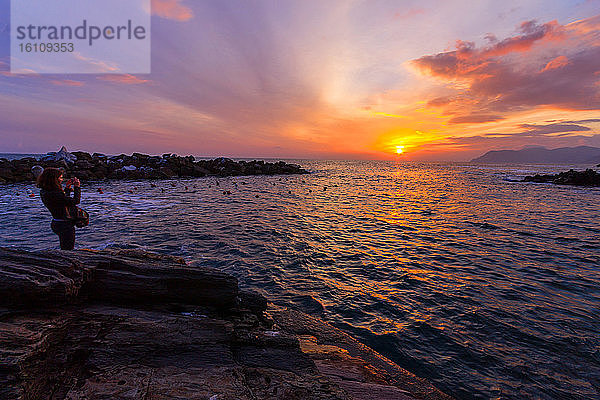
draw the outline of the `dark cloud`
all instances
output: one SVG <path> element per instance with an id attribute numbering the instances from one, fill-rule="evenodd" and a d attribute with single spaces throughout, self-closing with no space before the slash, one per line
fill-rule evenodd
<path id="1" fill-rule="evenodd" d="M 442 106 L 449 104 L 452 100 L 452 98 L 450 97 L 438 97 L 428 101 L 427 105 L 429 106 L 433 106 L 437 107 Z"/>
<path id="2" fill-rule="evenodd" d="M 500 120 L 505 118 L 499 115 L 479 114 L 470 114 L 468 115 L 460 116 L 450 119 L 449 123 L 455 124 L 464 123 L 479 123 L 492 122 Z"/>
<path id="3" fill-rule="evenodd" d="M 440 143 L 427 145 L 430 148 L 438 147 L 442 149 L 447 147 L 467 150 L 473 154 L 482 153 L 490 150 L 511 149 L 519 149 L 528 146 L 539 146 L 549 148 L 585 146 L 600 147 L 600 134 L 588 136 L 579 135 L 564 137 L 559 135 L 555 136 L 524 136 L 518 132 L 511 134 L 490 134 L 465 137 L 451 137 Z"/>
<path id="4" fill-rule="evenodd" d="M 584 120 L 566 121 L 562 121 L 562 123 L 572 124 L 589 123 L 593 123 L 600 122 L 600 119 L 582 119 Z"/>
<path id="5" fill-rule="evenodd" d="M 532 124 L 522 124 L 518 126 L 526 131 L 523 132 L 538 135 L 546 135 L 555 133 L 568 132 L 572 132 L 591 131 L 591 128 L 585 126 L 574 124 L 557 123 L 542 125 Z"/>

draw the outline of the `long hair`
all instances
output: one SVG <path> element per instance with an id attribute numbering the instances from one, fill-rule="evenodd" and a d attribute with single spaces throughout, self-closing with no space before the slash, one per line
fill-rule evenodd
<path id="1" fill-rule="evenodd" d="M 38 187 L 47 191 L 51 191 L 62 190 L 62 187 L 58 179 L 63 175 L 63 170 L 56 168 L 45 168 L 43 172 L 39 176 L 37 179 L 37 185 Z"/>

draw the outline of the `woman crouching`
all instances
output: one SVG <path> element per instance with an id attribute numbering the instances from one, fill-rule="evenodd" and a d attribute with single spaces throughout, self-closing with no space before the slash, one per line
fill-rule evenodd
<path id="1" fill-rule="evenodd" d="M 70 214 L 69 209 L 80 203 L 81 196 L 80 181 L 76 178 L 69 179 L 65 184 L 65 189 L 62 188 L 63 175 L 63 171 L 57 168 L 46 168 L 37 179 L 37 185 L 41 189 L 40 193 L 41 199 L 52 215 L 53 219 L 51 223 L 51 228 L 54 233 L 58 235 L 60 242 L 60 248 L 63 250 L 73 250 L 75 242 L 75 224 Z M 71 197 L 72 186 L 74 186 L 73 193 L 73 197 Z"/>

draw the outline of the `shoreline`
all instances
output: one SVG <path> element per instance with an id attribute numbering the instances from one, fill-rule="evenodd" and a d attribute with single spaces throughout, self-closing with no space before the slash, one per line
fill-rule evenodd
<path id="1" fill-rule="evenodd" d="M 144 398 L 148 396 L 176 396 L 193 399 L 372 399 L 439 400 L 451 399 L 425 380 L 415 376 L 336 328 L 315 317 L 293 310 L 268 303 L 267 299 L 255 292 L 239 289 L 236 277 L 211 268 L 190 268 L 182 258 L 135 250 L 30 251 L 0 248 L 0 290 L 0 337 L 3 341 L 0 356 L 3 366 L 0 376 L 6 384 L 0 391 L 2 397 L 19 399 L 70 398 Z"/>

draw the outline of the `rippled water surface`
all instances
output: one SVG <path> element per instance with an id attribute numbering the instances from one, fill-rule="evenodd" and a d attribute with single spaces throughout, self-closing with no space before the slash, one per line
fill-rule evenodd
<path id="1" fill-rule="evenodd" d="M 560 172 L 570 166 L 497 166 L 449 164 L 405 164 L 390 162 L 296 161 L 314 172 L 307 176 L 210 178 L 156 182 L 159 187 L 151 188 L 149 182 L 105 182 L 85 185 L 82 206 L 91 213 L 91 226 L 78 231 L 78 247 L 137 247 L 184 256 L 195 265 L 213 266 L 238 276 L 242 285 L 258 288 L 274 302 L 295 306 L 327 320 L 421 377 L 425 377 L 456 398 L 557 399 L 600 399 L 600 189 L 519 183 L 511 181 L 533 172 Z M 50 217 L 32 184 L 0 186 L 0 245 L 38 249 L 56 246 L 58 241 L 49 228 Z M 27 189 L 32 189 L 36 196 L 30 199 Z"/>

